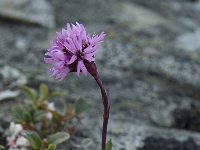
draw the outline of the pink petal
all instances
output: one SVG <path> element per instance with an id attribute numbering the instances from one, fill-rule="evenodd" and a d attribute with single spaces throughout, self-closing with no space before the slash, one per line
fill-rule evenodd
<path id="1" fill-rule="evenodd" d="M 64 62 L 60 61 L 59 61 L 55 63 L 54 62 L 54 66 L 57 68 L 62 68 L 64 66 Z"/>
<path id="2" fill-rule="evenodd" d="M 102 42 L 105 37 L 106 34 L 104 32 L 100 32 L 102 33 L 98 36 L 94 36 L 93 39 L 94 43 L 96 44 L 100 42 Z"/>
<path id="3" fill-rule="evenodd" d="M 86 77 L 87 75 L 87 70 L 82 60 L 80 60 L 79 62 L 78 60 L 77 71 L 77 75 L 79 76 L 81 70 Z"/>
<path id="4" fill-rule="evenodd" d="M 67 31 L 70 32 L 71 32 L 71 26 L 68 22 L 67 24 Z"/>
<path id="5" fill-rule="evenodd" d="M 72 29 L 76 29 L 76 26 L 74 24 L 70 24 L 72 25 Z"/>
<path id="6" fill-rule="evenodd" d="M 88 52 L 92 50 L 92 48 L 93 47 L 89 46 L 88 47 L 84 49 L 84 54 L 86 54 Z"/>
<path id="7" fill-rule="evenodd" d="M 87 76 L 87 70 L 82 60 L 80 61 L 81 67 L 81 69 L 84 75 Z"/>
<path id="8" fill-rule="evenodd" d="M 84 58 L 90 62 L 95 61 L 94 55 L 92 54 L 87 54 L 83 56 L 85 57 Z"/>
<path id="9" fill-rule="evenodd" d="M 53 75 L 52 76 L 56 75 L 58 72 L 58 70 L 53 67 L 54 68 L 49 69 L 49 73 Z"/>
<path id="10" fill-rule="evenodd" d="M 77 41 L 78 39 L 78 45 L 79 43 L 78 47 L 79 45 L 79 49 L 82 49 L 82 46 L 83 42 L 82 44 L 83 38 L 83 31 L 81 31 L 80 36 L 79 34 Z"/>
<path id="11" fill-rule="evenodd" d="M 74 43 L 71 38 L 67 38 L 67 40 L 73 50 L 76 50 L 76 48 L 74 44 Z"/>
<path id="12" fill-rule="evenodd" d="M 59 70 L 59 71 L 56 75 L 56 79 L 60 80 L 60 81 L 64 79 L 68 74 L 70 71 L 71 70 L 67 67 L 63 67 L 63 68 Z"/>
<path id="13" fill-rule="evenodd" d="M 77 58 L 77 56 L 75 55 L 73 55 L 68 63 L 68 64 L 72 64 Z"/>
<path id="14" fill-rule="evenodd" d="M 85 54 L 94 53 L 97 49 L 99 45 L 95 45 L 94 47 L 91 47 L 86 50 L 85 48 L 84 53 Z"/>
<path id="15" fill-rule="evenodd" d="M 48 64 L 49 64 L 53 63 L 52 58 L 48 58 L 44 57 L 44 62 Z"/>
<path id="16" fill-rule="evenodd" d="M 78 41 L 77 36 L 74 34 L 72 37 L 73 42 L 77 50 L 81 50 L 82 46 L 81 48 L 81 45 Z"/>
<path id="17" fill-rule="evenodd" d="M 67 30 L 63 28 L 61 32 L 63 38 L 66 38 L 67 36 L 66 32 L 67 34 Z"/>
<path id="18" fill-rule="evenodd" d="M 79 76 L 81 70 L 81 66 L 79 61 L 78 60 L 77 69 L 77 76 Z"/>
<path id="19" fill-rule="evenodd" d="M 65 41 L 64 45 L 67 50 L 74 54 L 76 53 L 76 49 L 75 51 L 71 46 L 71 45 L 66 42 Z"/>

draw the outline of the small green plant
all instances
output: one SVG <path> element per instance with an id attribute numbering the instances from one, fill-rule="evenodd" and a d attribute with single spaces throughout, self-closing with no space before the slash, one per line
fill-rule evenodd
<path id="1" fill-rule="evenodd" d="M 113 141 L 109 140 L 106 145 L 106 150 L 112 150 L 112 142 Z"/>
<path id="2" fill-rule="evenodd" d="M 0 150 L 5 150 L 5 147 L 2 145 L 0 145 Z"/>
<path id="3" fill-rule="evenodd" d="M 76 129 L 75 125 L 73 124 L 73 120 L 80 117 L 80 114 L 87 109 L 87 104 L 81 99 L 77 101 L 74 105 L 70 104 L 66 105 L 64 113 L 61 114 L 56 108 L 54 102 L 50 102 L 51 98 L 61 96 L 58 92 L 49 90 L 48 86 L 44 84 L 40 84 L 39 88 L 37 91 L 34 89 L 24 85 L 20 87 L 26 95 L 26 99 L 20 104 L 22 105 L 16 106 L 13 110 L 14 122 L 11 123 L 10 128 L 7 133 L 8 146 L 12 148 L 20 147 L 18 148 L 25 147 L 30 147 L 34 150 L 55 150 L 57 145 L 67 141 L 71 136 L 75 133 Z M 0 150 L 4 148 L 3 146 L 0 146 Z"/>

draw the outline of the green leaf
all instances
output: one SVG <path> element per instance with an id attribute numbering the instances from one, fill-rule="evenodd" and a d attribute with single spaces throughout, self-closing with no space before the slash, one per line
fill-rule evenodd
<path id="1" fill-rule="evenodd" d="M 49 99 L 56 96 L 60 96 L 62 94 L 58 93 L 60 92 L 54 91 L 50 93 L 47 98 Z"/>
<path id="2" fill-rule="evenodd" d="M 41 85 L 40 83 L 39 92 L 40 90 L 40 95 L 39 100 L 46 100 L 47 97 L 49 93 L 49 90 L 47 85 L 42 83 Z"/>
<path id="3" fill-rule="evenodd" d="M 56 149 L 56 145 L 52 144 L 49 144 L 48 149 L 49 150 L 55 150 Z"/>
<path id="4" fill-rule="evenodd" d="M 22 123 L 27 122 L 25 123 L 29 123 L 33 121 L 31 114 L 29 113 L 32 111 L 25 106 L 16 106 L 18 107 L 14 107 L 12 110 L 12 111 L 14 118 L 15 122 Z"/>
<path id="5" fill-rule="evenodd" d="M 23 117 L 23 113 L 21 113 L 25 110 L 21 107 L 23 106 L 16 106 L 18 107 L 14 107 L 12 110 L 12 112 L 16 118 L 22 118 Z"/>
<path id="6" fill-rule="evenodd" d="M 25 85 L 21 85 L 20 87 L 24 92 L 27 96 L 29 98 L 31 99 L 29 100 L 35 101 L 37 97 L 37 94 L 35 90 Z"/>
<path id="7" fill-rule="evenodd" d="M 106 146 L 106 150 L 112 150 L 112 143 L 111 139 L 107 142 Z"/>
<path id="8" fill-rule="evenodd" d="M 80 99 L 76 102 L 75 107 L 76 114 L 80 114 L 86 110 L 87 110 L 88 106 L 86 102 L 82 99 Z"/>
<path id="9" fill-rule="evenodd" d="M 68 133 L 64 132 L 58 132 L 54 134 L 49 136 L 48 139 L 48 143 L 52 144 L 57 145 L 66 141 L 70 138 L 70 135 Z"/>
<path id="10" fill-rule="evenodd" d="M 45 111 L 39 110 L 37 112 L 36 110 L 33 114 L 34 121 L 36 122 L 40 121 L 45 117 L 46 113 Z"/>
<path id="11" fill-rule="evenodd" d="M 42 146 L 42 141 L 39 135 L 35 132 L 31 132 L 25 131 L 23 134 L 26 139 L 27 137 L 27 139 L 30 143 L 33 149 L 36 150 L 40 149 Z"/>
<path id="12" fill-rule="evenodd" d="M 0 150 L 5 150 L 5 147 L 1 145 L 0 146 Z"/>
<path id="13" fill-rule="evenodd" d="M 24 111 L 23 114 L 23 120 L 27 123 L 29 123 L 33 121 L 31 115 L 28 111 Z"/>

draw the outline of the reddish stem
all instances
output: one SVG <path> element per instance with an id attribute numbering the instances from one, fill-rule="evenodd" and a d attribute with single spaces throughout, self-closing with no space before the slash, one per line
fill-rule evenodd
<path id="1" fill-rule="evenodd" d="M 102 82 L 98 76 L 98 78 L 94 76 L 93 76 L 99 86 L 101 90 L 102 98 L 104 107 L 103 122 L 102 137 L 102 150 L 105 150 L 106 148 L 106 140 L 107 128 L 109 117 L 109 112 L 110 108 L 107 95 L 104 87 L 102 83 Z"/>
<path id="2" fill-rule="evenodd" d="M 110 107 L 108 97 L 106 93 L 106 91 L 103 85 L 97 70 L 96 64 L 93 62 L 85 62 L 85 64 L 89 73 L 93 76 L 97 83 L 101 91 L 102 97 L 104 108 L 103 120 L 102 137 L 102 150 L 106 150 L 106 141 L 107 129 L 109 117 L 109 113 Z"/>

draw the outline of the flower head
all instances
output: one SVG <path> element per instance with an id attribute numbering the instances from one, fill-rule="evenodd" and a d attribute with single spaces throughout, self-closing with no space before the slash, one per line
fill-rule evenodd
<path id="1" fill-rule="evenodd" d="M 23 132 L 23 128 L 21 124 L 16 124 L 13 122 L 11 122 L 10 125 L 9 130 L 8 130 L 10 134 L 7 138 L 8 146 L 9 146 L 9 150 L 19 150 L 19 147 L 26 149 L 26 147 L 30 146 L 30 144 L 28 140 L 20 134 Z"/>
<path id="2" fill-rule="evenodd" d="M 53 66 L 50 70 L 51 74 L 56 77 L 56 79 L 62 80 L 66 77 L 69 72 L 77 72 L 77 76 L 81 72 L 85 75 L 87 75 L 88 71 L 86 66 L 85 65 L 86 62 L 94 62 L 95 60 L 94 56 L 97 51 L 98 47 L 105 37 L 105 33 L 103 32 L 102 32 L 98 35 L 92 34 L 94 35 L 87 34 L 85 28 L 82 24 L 76 23 L 76 25 L 72 24 L 67 24 L 67 27 L 62 29 L 62 31 L 57 33 L 57 35 L 53 41 L 51 42 L 51 46 L 45 54 L 45 58 L 44 59 L 46 63 L 54 65 Z"/>
<path id="3" fill-rule="evenodd" d="M 16 124 L 13 122 L 11 122 L 10 125 L 9 129 L 12 134 L 12 136 L 15 136 L 22 132 L 23 128 L 21 124 Z"/>

